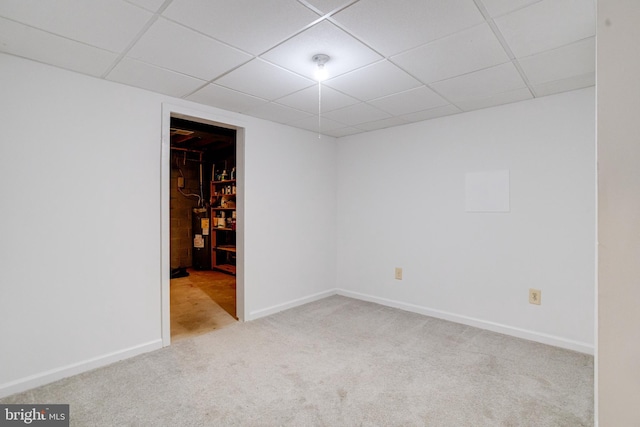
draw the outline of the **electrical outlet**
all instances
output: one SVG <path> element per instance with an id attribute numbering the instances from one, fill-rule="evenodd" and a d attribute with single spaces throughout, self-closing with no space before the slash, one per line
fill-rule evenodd
<path id="1" fill-rule="evenodd" d="M 540 305 L 541 303 L 541 290 L 531 288 L 530 290 L 529 288 L 529 303 L 531 304 Z"/>
<path id="2" fill-rule="evenodd" d="M 402 268 L 396 267 L 395 270 L 395 279 L 398 280 L 402 280 Z"/>

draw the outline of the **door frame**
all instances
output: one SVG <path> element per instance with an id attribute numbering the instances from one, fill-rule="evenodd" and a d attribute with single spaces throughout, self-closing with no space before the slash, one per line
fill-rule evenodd
<path id="1" fill-rule="evenodd" d="M 240 322 L 245 320 L 245 303 L 246 299 L 244 283 L 244 224 L 245 132 L 244 123 L 240 120 L 230 118 L 220 114 L 198 110 L 188 107 L 166 103 L 162 103 L 161 138 L 161 164 L 160 168 L 161 188 L 161 248 L 160 252 L 161 260 L 161 334 L 163 347 L 169 346 L 171 342 L 170 319 L 170 176 L 171 169 L 170 160 L 170 128 L 171 118 L 179 118 L 188 120 L 236 130 L 236 262 L 237 266 L 236 277 L 236 314 Z"/>

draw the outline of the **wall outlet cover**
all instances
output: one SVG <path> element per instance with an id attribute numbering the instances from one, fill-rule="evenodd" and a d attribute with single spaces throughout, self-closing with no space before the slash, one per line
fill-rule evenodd
<path id="1" fill-rule="evenodd" d="M 531 288 L 530 290 L 529 288 L 529 303 L 531 304 L 540 305 L 541 303 L 541 290 Z"/>

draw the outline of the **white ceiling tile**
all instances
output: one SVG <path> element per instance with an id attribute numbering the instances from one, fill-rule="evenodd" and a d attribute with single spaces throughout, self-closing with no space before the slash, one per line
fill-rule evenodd
<path id="1" fill-rule="evenodd" d="M 358 124 L 357 128 L 367 131 L 377 130 L 401 125 L 408 124 L 408 122 L 399 117 L 392 117 L 387 119 L 377 120 L 366 123 Z"/>
<path id="2" fill-rule="evenodd" d="M 362 133 L 363 131 L 354 127 L 345 127 L 341 128 L 324 132 L 326 134 L 333 137 L 338 138 L 355 134 Z"/>
<path id="3" fill-rule="evenodd" d="M 152 16 L 150 12 L 124 1 L 104 0 L 62 0 L 50 1 L 28 0 L 1 0 L 0 5 L 0 16 L 33 26 L 55 34 L 115 52 L 120 52 L 127 47 Z"/>
<path id="4" fill-rule="evenodd" d="M 313 81 L 302 77 L 281 68 L 275 66 L 259 59 L 255 59 L 215 81 L 217 84 L 248 94 L 271 101 L 282 97 L 307 87 L 314 85 Z"/>
<path id="5" fill-rule="evenodd" d="M 381 56 L 328 21 L 323 21 L 264 54 L 262 58 L 314 80 L 317 67 L 311 58 L 316 54 L 320 53 L 329 55 L 330 59 L 325 67 L 329 78 L 345 73 L 382 59 Z"/>
<path id="6" fill-rule="evenodd" d="M 472 0 L 405 0 L 401 2 L 396 2 L 385 0 L 371 0 L 358 2 L 333 16 L 331 19 L 363 41 L 385 55 L 390 56 L 456 32 L 483 22 L 484 18 Z"/>
<path id="7" fill-rule="evenodd" d="M 510 91 L 493 94 L 493 95 L 481 98 L 475 98 L 457 102 L 457 105 L 464 111 L 469 111 L 500 105 L 531 99 L 533 98 L 531 92 L 526 88 L 521 88 Z"/>
<path id="8" fill-rule="evenodd" d="M 124 0 L 126 1 L 144 8 L 152 12 L 156 12 L 163 4 L 165 0 Z"/>
<path id="9" fill-rule="evenodd" d="M 286 124 L 299 121 L 305 118 L 312 117 L 310 114 L 278 104 L 272 103 L 266 103 L 250 109 L 246 111 L 246 114 L 263 119 Z"/>
<path id="10" fill-rule="evenodd" d="M 195 90 L 207 82 L 188 76 L 138 61 L 125 58 L 118 63 L 118 64 L 109 74 L 106 79 L 176 97 L 181 97 Z"/>
<path id="11" fill-rule="evenodd" d="M 534 91 L 536 92 L 537 96 L 544 96 L 593 86 L 595 85 L 595 71 L 584 75 L 567 78 L 533 86 Z"/>
<path id="12" fill-rule="evenodd" d="M 595 36 L 572 44 L 531 56 L 525 57 L 519 60 L 519 62 L 530 82 L 535 85 L 563 79 L 595 72 Z"/>
<path id="13" fill-rule="evenodd" d="M 251 59 L 250 55 L 228 46 L 192 30 L 162 18 L 159 18 L 126 55 L 133 58 L 205 80 L 213 79 Z"/>
<path id="14" fill-rule="evenodd" d="M 393 115 L 401 115 L 424 110 L 447 104 L 448 102 L 430 89 L 424 86 L 418 88 L 398 93 L 374 100 L 367 102 L 374 106 Z"/>
<path id="15" fill-rule="evenodd" d="M 392 61 L 423 82 L 430 83 L 507 62 L 509 58 L 491 29 L 487 24 L 483 24 L 437 40 L 393 57 Z"/>
<path id="16" fill-rule="evenodd" d="M 311 77 L 315 67 L 310 57 L 324 52 L 332 57 L 326 68 L 334 75 L 322 84 L 322 107 L 323 133 L 338 137 L 407 122 L 412 122 L 594 85 L 595 0 L 404 0 L 397 2 L 382 0 L 55 0 L 0 0 L 0 51 L 95 76 L 101 76 L 115 64 L 107 79 L 178 97 L 187 97 L 191 101 L 317 131 L 318 85 Z M 513 67 L 482 15 L 490 14 L 518 60 L 518 69 Z M 132 43 L 136 42 L 121 62 L 115 61 Z M 518 70 L 527 75 L 528 90 Z"/>
<path id="17" fill-rule="evenodd" d="M 524 82 L 513 64 L 511 62 L 504 64 L 434 83 L 430 86 L 447 99 L 457 104 L 459 101 L 466 100 L 487 98 L 496 94 L 526 87 Z"/>
<path id="18" fill-rule="evenodd" d="M 174 0 L 168 8 L 164 11 L 163 15 L 231 45 L 256 55 L 261 53 L 287 38 L 319 18 L 318 15 L 296 1 L 284 0 L 257 1 L 253 0 Z"/>
<path id="19" fill-rule="evenodd" d="M 108 51 L 93 47 L 23 25 L 0 17 L 0 51 L 53 65 L 78 72 L 98 77 L 106 71 L 116 59 L 117 55 Z"/>
<path id="20" fill-rule="evenodd" d="M 277 100 L 278 103 L 314 114 L 317 114 L 319 105 L 318 98 L 318 84 L 315 85 Z M 352 105 L 361 102 L 354 98 L 350 97 L 331 88 L 323 85 L 321 89 L 322 106 L 322 111 L 326 112 Z"/>
<path id="21" fill-rule="evenodd" d="M 364 103 L 360 103 L 324 114 L 324 117 L 343 123 L 346 125 L 352 126 L 376 120 L 386 119 L 392 117 L 387 113 L 382 111 L 374 107 Z"/>
<path id="22" fill-rule="evenodd" d="M 562 46 L 595 35 L 596 28 L 595 13 L 595 0 L 544 0 L 533 5 L 495 19 L 495 22 L 514 54 L 519 58 Z"/>
<path id="23" fill-rule="evenodd" d="M 405 115 L 401 117 L 408 122 L 418 122 L 445 116 L 455 114 L 463 111 L 453 105 L 450 104 L 442 106 L 422 111 Z"/>
<path id="24" fill-rule="evenodd" d="M 334 11 L 340 8 L 344 7 L 353 2 L 353 0 L 302 0 L 301 2 L 309 5 L 323 14 L 329 13 Z"/>
<path id="25" fill-rule="evenodd" d="M 379 62 L 329 80 L 324 84 L 356 98 L 365 101 L 378 98 L 398 92 L 421 86 L 423 85 L 414 78 L 393 64 L 385 60 Z"/>
<path id="26" fill-rule="evenodd" d="M 316 132 L 320 129 L 320 133 L 326 133 L 326 132 L 345 127 L 346 126 L 342 123 L 329 119 L 325 117 L 321 117 L 320 126 L 319 128 L 318 116 L 311 116 L 313 117 L 308 117 L 302 120 L 289 123 L 292 127 L 293 126 Z"/>
<path id="27" fill-rule="evenodd" d="M 212 106 L 234 112 L 243 112 L 257 106 L 268 102 L 266 100 L 248 95 L 220 86 L 213 84 L 209 84 L 186 98 L 186 99 L 203 104 Z"/>
<path id="28" fill-rule="evenodd" d="M 500 16 L 505 14 L 541 1 L 542 0 L 480 0 L 485 7 L 487 11 L 491 17 L 495 17 Z"/>

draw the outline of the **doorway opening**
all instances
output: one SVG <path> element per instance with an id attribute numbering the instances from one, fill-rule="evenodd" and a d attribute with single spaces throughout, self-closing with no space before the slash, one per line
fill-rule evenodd
<path id="1" fill-rule="evenodd" d="M 171 340 L 176 340 L 222 328 L 236 322 L 238 318 L 236 238 L 237 220 L 236 201 L 238 194 L 237 129 L 187 117 L 171 114 L 169 126 L 169 251 L 170 273 L 169 296 Z"/>

